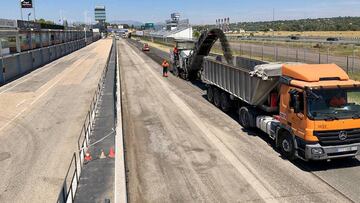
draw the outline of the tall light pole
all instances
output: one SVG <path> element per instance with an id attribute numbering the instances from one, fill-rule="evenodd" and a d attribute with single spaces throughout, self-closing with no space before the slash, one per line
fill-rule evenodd
<path id="1" fill-rule="evenodd" d="M 273 33 L 273 37 L 274 39 L 274 35 L 275 23 L 275 8 L 273 8 L 273 29 L 272 27 L 273 32 L 272 35 Z"/>
<path id="2" fill-rule="evenodd" d="M 85 22 L 84 23 L 85 27 L 84 25 L 85 39 L 85 44 L 86 42 L 86 30 L 87 16 L 87 11 L 84 11 L 84 18 Z"/>
<path id="3" fill-rule="evenodd" d="M 28 17 L 28 21 L 30 21 L 30 19 L 31 13 L 28 13 L 27 15 Z"/>
<path id="4" fill-rule="evenodd" d="M 34 22 L 36 22 L 36 18 L 35 7 L 35 0 L 32 1 L 33 6 L 32 4 L 34 16 Z"/>
<path id="5" fill-rule="evenodd" d="M 60 8 L 60 21 L 62 25 L 63 23 L 63 19 L 62 10 Z"/>
<path id="6" fill-rule="evenodd" d="M 19 1 L 20 3 L 20 8 L 21 16 L 21 20 L 23 20 L 23 14 L 22 9 L 22 5 L 21 1 Z"/>

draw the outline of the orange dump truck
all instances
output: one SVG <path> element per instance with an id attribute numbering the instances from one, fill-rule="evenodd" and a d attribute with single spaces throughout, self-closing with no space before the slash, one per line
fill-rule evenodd
<path id="1" fill-rule="evenodd" d="M 205 57 L 201 75 L 203 80 L 207 85 L 207 96 L 208 100 L 224 111 L 236 111 L 239 115 L 239 122 L 245 128 L 259 128 L 273 139 L 283 156 L 289 159 L 300 158 L 304 160 L 320 160 L 337 158 L 354 157 L 360 153 L 360 82 L 349 79 L 348 75 L 341 68 L 334 64 L 327 64 L 315 65 L 292 63 L 294 64 L 257 64 L 239 59 L 230 65 L 210 57 Z"/>

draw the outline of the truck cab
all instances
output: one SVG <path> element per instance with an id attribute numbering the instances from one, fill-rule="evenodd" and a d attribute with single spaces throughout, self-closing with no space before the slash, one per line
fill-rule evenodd
<path id="1" fill-rule="evenodd" d="M 299 157 L 306 160 L 314 160 L 329 159 L 345 157 L 355 157 L 360 152 L 360 82 L 352 80 L 349 77 L 341 68 L 334 64 L 318 64 L 314 65 L 303 64 L 299 65 L 283 65 L 279 88 L 280 103 L 279 104 L 279 122 L 276 126 L 276 142 L 282 151 L 288 158 Z"/>
<path id="2" fill-rule="evenodd" d="M 360 153 L 360 82 L 351 80 L 344 70 L 334 64 L 268 63 L 240 57 L 236 57 L 234 64 L 227 64 L 210 57 L 205 57 L 203 64 L 202 79 L 207 85 L 207 100 L 225 112 L 234 111 L 239 115 L 239 123 L 245 129 L 257 128 L 268 134 L 284 157 L 290 160 L 298 158 L 305 160 L 323 160 L 354 157 Z"/>

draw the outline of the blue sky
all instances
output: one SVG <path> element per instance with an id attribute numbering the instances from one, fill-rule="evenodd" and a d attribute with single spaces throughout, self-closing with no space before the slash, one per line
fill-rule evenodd
<path id="1" fill-rule="evenodd" d="M 34 0 L 36 7 L 36 17 L 48 19 L 58 22 L 60 18 L 60 13 L 70 21 L 84 21 L 84 14 L 87 10 L 89 18 L 94 18 L 93 9 L 95 5 L 105 5 L 107 10 L 107 16 L 108 20 L 134 20 L 142 22 L 161 22 L 169 18 L 170 12 L 180 12 L 183 18 L 189 18 L 191 23 L 196 24 L 211 23 L 215 23 L 215 19 L 219 18 L 230 17 L 231 22 L 246 21 L 259 21 L 272 19 L 273 8 L 275 8 L 275 19 L 291 19 L 325 17 L 342 16 L 360 16 L 360 0 L 276 0 L 272 1 L 268 0 L 172 0 Z M 19 0 L 0 0 L 0 18 L 13 19 L 20 19 Z M 24 16 L 31 11 L 24 11 Z"/>

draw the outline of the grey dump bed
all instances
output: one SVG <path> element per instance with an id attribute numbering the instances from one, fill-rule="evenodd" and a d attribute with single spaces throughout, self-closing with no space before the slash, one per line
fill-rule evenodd
<path id="1" fill-rule="evenodd" d="M 234 96 L 246 102 L 251 105 L 261 105 L 266 100 L 268 95 L 278 84 L 281 73 L 281 68 L 282 64 L 278 63 L 269 63 L 238 57 L 235 58 L 233 64 L 229 64 L 221 62 L 219 56 L 216 61 L 214 57 L 204 57 L 202 79 L 206 82 L 222 89 Z"/>

